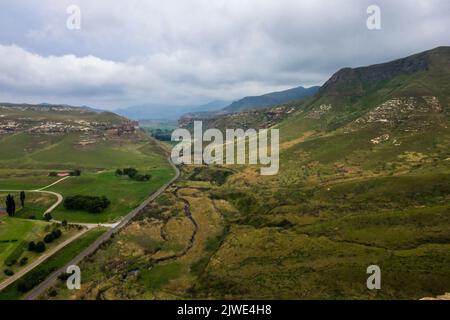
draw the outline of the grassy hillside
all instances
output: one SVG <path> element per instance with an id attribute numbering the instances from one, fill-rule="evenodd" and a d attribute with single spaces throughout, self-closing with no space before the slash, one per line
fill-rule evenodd
<path id="1" fill-rule="evenodd" d="M 278 119 L 266 117 L 271 109 L 227 115 L 210 121 L 221 128 L 276 127 L 281 131 L 280 174 L 273 176 L 261 176 L 256 166 L 189 166 L 183 167 L 182 179 L 149 207 L 106 246 L 81 265 L 86 274 L 80 292 L 68 292 L 61 281 L 58 285 L 58 298 L 85 299 L 171 299 L 178 298 L 211 299 L 415 299 L 450 292 L 450 155 L 449 102 L 450 48 L 439 48 L 434 50 L 386 64 L 354 69 L 343 69 L 333 76 L 314 98 L 301 104 L 296 103 Z M 366 286 L 367 266 L 380 265 L 382 275 L 381 290 L 369 291 Z"/>
<path id="2" fill-rule="evenodd" d="M 240 100 L 234 102 L 230 105 L 222 110 L 224 111 L 233 113 L 236 112 L 241 112 L 247 110 L 268 108 L 269 107 L 278 105 L 292 101 L 296 101 L 305 99 L 316 94 L 319 88 L 320 87 L 314 87 L 306 88 L 302 87 L 298 87 L 287 90 L 278 92 L 269 93 L 261 96 L 246 97 Z"/>
<path id="3" fill-rule="evenodd" d="M 58 177 L 49 177 L 50 172 L 68 171 L 77 169 L 81 170 L 81 177 L 72 177 L 58 185 L 53 186 L 50 191 L 61 193 L 64 197 L 78 195 L 106 196 L 111 202 L 109 208 L 100 214 L 65 210 L 61 204 L 53 214 L 54 218 L 71 221 L 86 222 L 106 222 L 116 220 L 128 212 L 173 176 L 173 170 L 168 163 L 166 153 L 159 144 L 145 133 L 135 128 L 136 124 L 124 118 L 108 112 L 96 112 L 89 109 L 64 106 L 40 106 L 0 104 L 0 149 L 9 151 L 0 153 L 0 189 L 9 190 L 29 190 L 42 188 L 58 180 Z M 135 167 L 141 174 L 151 174 L 150 181 L 143 182 L 117 177 L 114 173 L 117 168 Z M 16 213 L 22 217 L 34 217 L 42 220 L 42 214 L 56 199 L 50 202 L 28 207 Z"/>

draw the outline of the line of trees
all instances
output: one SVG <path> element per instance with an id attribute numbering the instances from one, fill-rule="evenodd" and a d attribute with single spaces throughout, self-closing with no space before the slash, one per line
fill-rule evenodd
<path id="1" fill-rule="evenodd" d="M 36 243 L 34 241 L 30 241 L 28 245 L 28 250 L 34 252 L 41 253 L 45 251 L 46 249 L 45 243 L 42 241 L 40 241 Z"/>
<path id="2" fill-rule="evenodd" d="M 75 195 L 75 196 L 66 197 L 64 201 L 64 207 L 69 210 L 81 210 L 86 211 L 90 213 L 99 213 L 105 210 L 110 205 L 111 201 L 104 196 L 97 196 Z"/>
<path id="3" fill-rule="evenodd" d="M 9 216 L 14 216 L 16 212 L 16 205 L 15 200 L 13 195 L 9 194 L 6 197 L 5 203 L 6 205 L 6 211 Z M 22 208 L 25 207 L 25 203 L 26 195 L 24 191 L 21 191 L 19 195 L 20 201 Z"/>
<path id="4" fill-rule="evenodd" d="M 54 241 L 55 240 L 59 239 L 62 235 L 62 233 L 60 229 L 56 229 L 51 232 L 45 235 L 44 240 L 45 243 L 50 243 Z"/>
<path id="5" fill-rule="evenodd" d="M 28 250 L 34 252 L 41 253 L 45 251 L 46 249 L 46 243 L 48 244 L 58 239 L 62 236 L 62 231 L 59 229 L 55 229 L 48 233 L 44 236 L 43 241 L 39 241 L 36 243 L 32 241 L 28 243 Z"/>

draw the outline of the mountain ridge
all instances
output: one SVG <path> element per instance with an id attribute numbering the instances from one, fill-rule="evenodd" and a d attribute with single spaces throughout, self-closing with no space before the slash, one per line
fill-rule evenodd
<path id="1" fill-rule="evenodd" d="M 285 90 L 273 92 L 257 96 L 248 96 L 234 102 L 222 110 L 224 112 L 236 112 L 254 109 L 262 109 L 277 105 L 291 101 L 300 100 L 312 96 L 317 93 L 320 87 L 318 86 L 314 86 L 306 88 L 301 86 Z"/>

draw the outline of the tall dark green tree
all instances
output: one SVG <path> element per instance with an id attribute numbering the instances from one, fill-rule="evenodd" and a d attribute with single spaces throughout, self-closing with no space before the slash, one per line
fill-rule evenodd
<path id="1" fill-rule="evenodd" d="M 14 216 L 15 212 L 15 204 L 14 197 L 12 195 L 8 194 L 6 198 L 6 210 L 9 216 Z"/>
<path id="2" fill-rule="evenodd" d="M 24 206 L 26 195 L 24 191 L 22 191 L 21 190 L 20 195 L 21 206 L 24 207 Z"/>

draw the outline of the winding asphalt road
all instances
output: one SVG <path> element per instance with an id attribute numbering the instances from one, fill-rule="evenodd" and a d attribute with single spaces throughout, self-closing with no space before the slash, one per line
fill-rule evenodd
<path id="1" fill-rule="evenodd" d="M 169 156 L 168 160 L 170 164 L 174 169 L 176 173 L 174 177 L 140 204 L 140 205 L 128 213 L 120 222 L 103 234 L 94 242 L 63 267 L 52 273 L 47 279 L 42 282 L 26 295 L 25 300 L 35 300 L 57 281 L 59 275 L 65 272 L 68 266 L 78 264 L 86 257 L 94 253 L 98 248 L 126 225 L 142 210 L 151 202 L 159 196 L 175 181 L 179 178 L 180 174 L 179 170 L 172 161 Z"/>

